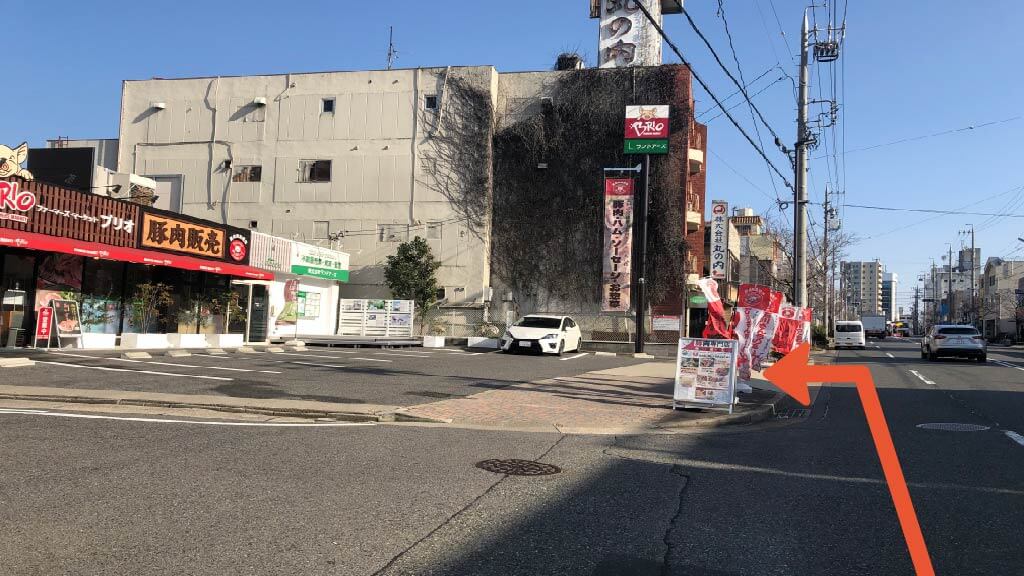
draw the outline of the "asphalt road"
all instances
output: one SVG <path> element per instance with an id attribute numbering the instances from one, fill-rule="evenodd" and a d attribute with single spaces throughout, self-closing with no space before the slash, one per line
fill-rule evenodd
<path id="1" fill-rule="evenodd" d="M 399 425 L 290 429 L 76 419 L 0 412 L 0 574 L 523 574 L 679 575 L 912 574 L 909 559 L 854 388 L 835 384 L 818 390 L 811 411 L 759 425 L 675 435 L 596 437 L 494 432 Z M 1024 433 L 1024 362 L 977 364 L 954 361 L 922 362 L 913 342 L 882 342 L 880 348 L 840 353 L 840 361 L 870 364 L 938 575 L 1024 575 L 1020 527 L 1024 517 L 1024 447 L 1004 432 Z M 562 473 L 543 477 L 505 477 L 472 466 L 484 458 L 535 458 L 563 467 Z M 919 423 L 974 423 L 989 428 L 971 433 L 921 429 Z"/>
<path id="2" fill-rule="evenodd" d="M 38 363 L 34 368 L 19 371 L 17 381 L 3 383 L 29 386 L 221 395 L 245 398 L 310 400 L 326 402 L 413 405 L 449 398 L 471 395 L 485 390 L 548 378 L 573 375 L 641 362 L 630 357 L 607 357 L 590 354 L 566 354 L 561 357 L 509 354 L 475 350 L 413 348 L 385 350 L 369 348 L 352 349 L 311 347 L 303 352 L 242 354 L 234 353 L 223 356 L 195 355 L 183 358 L 157 357 L 142 361 L 121 359 L 119 353 L 66 351 L 30 353 Z"/>

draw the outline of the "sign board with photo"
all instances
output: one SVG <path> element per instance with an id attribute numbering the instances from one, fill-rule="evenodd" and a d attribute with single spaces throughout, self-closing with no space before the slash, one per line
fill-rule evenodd
<path id="1" fill-rule="evenodd" d="M 726 410 L 731 414 L 735 396 L 736 378 L 737 344 L 735 340 L 680 338 L 678 346 L 673 401 L 673 408 L 699 407 Z"/>
<path id="2" fill-rule="evenodd" d="M 81 338 L 82 330 L 78 305 L 77 302 L 69 300 L 53 300 L 50 304 L 52 308 L 56 326 L 56 330 L 59 343 L 61 339 Z"/>

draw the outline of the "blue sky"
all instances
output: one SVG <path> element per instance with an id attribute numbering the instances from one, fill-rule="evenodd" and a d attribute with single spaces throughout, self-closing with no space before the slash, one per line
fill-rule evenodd
<path id="1" fill-rule="evenodd" d="M 548 69 L 559 51 L 577 49 L 594 60 L 598 22 L 588 19 L 587 0 L 337 2 L 308 0 L 227 2 L 185 0 L 169 4 L 131 1 L 5 0 L 6 89 L 0 92 L 0 143 L 41 145 L 57 135 L 78 138 L 117 137 L 121 79 L 384 68 L 388 24 L 395 27 L 399 67 L 490 64 L 503 71 Z M 1015 72 L 1024 41 L 1017 28 L 1024 19 L 1024 2 L 993 0 L 976 6 L 948 0 L 903 2 L 860 0 L 848 8 L 843 99 L 836 141 L 846 140 L 845 179 L 829 172 L 825 158 L 813 161 L 810 198 L 820 203 L 826 181 L 846 188 L 846 203 L 950 210 L 974 203 L 963 211 L 1024 213 L 1024 191 L 1024 177 L 1016 171 L 1021 162 L 1024 118 L 979 126 L 1024 115 L 1024 82 Z M 974 222 L 984 257 L 1010 254 L 1024 234 L 1024 219 L 961 215 L 940 217 L 918 224 L 929 215 L 847 208 L 842 225 L 865 239 L 849 251 L 857 259 L 879 258 L 901 277 L 901 302 L 911 293 L 914 279 L 951 244 L 960 245 L 959 230 Z M 746 81 L 768 71 L 749 91 L 760 91 L 785 72 L 793 76 L 803 2 L 793 0 L 721 0 Z M 775 194 L 766 166 L 724 116 L 709 123 L 708 197 L 769 212 Z M 720 99 L 735 90 L 681 15 L 666 17 L 666 30 Z M 756 97 L 754 102 L 789 146 L 795 138 L 793 86 L 784 78 Z M 716 1 L 689 0 L 689 12 L 728 66 L 734 67 Z M 974 125 L 975 129 L 866 150 L 860 148 Z M 741 105 L 730 112 L 753 135 L 750 111 Z M 788 163 L 765 137 L 766 152 L 781 169 Z M 695 84 L 698 114 L 709 107 L 710 98 Z M 820 206 L 811 206 L 816 224 L 822 223 Z M 909 229 L 880 234 L 910 223 Z M 678 60 L 666 49 L 666 63 Z M 824 155 L 824 145 L 811 156 Z"/>

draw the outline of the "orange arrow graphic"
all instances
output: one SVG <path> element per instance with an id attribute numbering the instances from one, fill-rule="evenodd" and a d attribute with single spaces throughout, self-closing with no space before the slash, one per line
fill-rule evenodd
<path id="1" fill-rule="evenodd" d="M 763 376 L 806 407 L 810 402 L 808 382 L 853 382 L 856 386 L 882 467 L 896 510 L 917 576 L 934 576 L 934 570 L 884 415 L 870 371 L 866 365 L 842 365 L 816 366 L 808 365 L 809 355 L 809 343 L 804 343 L 765 371 Z"/>

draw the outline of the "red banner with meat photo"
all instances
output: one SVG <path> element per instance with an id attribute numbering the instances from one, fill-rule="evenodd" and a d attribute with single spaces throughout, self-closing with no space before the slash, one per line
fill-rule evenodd
<path id="1" fill-rule="evenodd" d="M 733 312 L 731 329 L 735 339 L 739 342 L 738 347 L 737 366 L 740 379 L 749 381 L 752 370 L 760 370 L 763 362 L 768 358 L 777 327 L 778 315 L 784 297 L 782 293 L 765 286 L 750 284 L 741 284 L 739 290 L 739 294 L 736 307 Z"/>
<path id="2" fill-rule="evenodd" d="M 789 304 L 785 304 L 780 307 L 777 326 L 772 342 L 772 350 L 782 354 L 787 354 L 809 339 L 810 324 L 812 309 L 795 306 Z"/>

